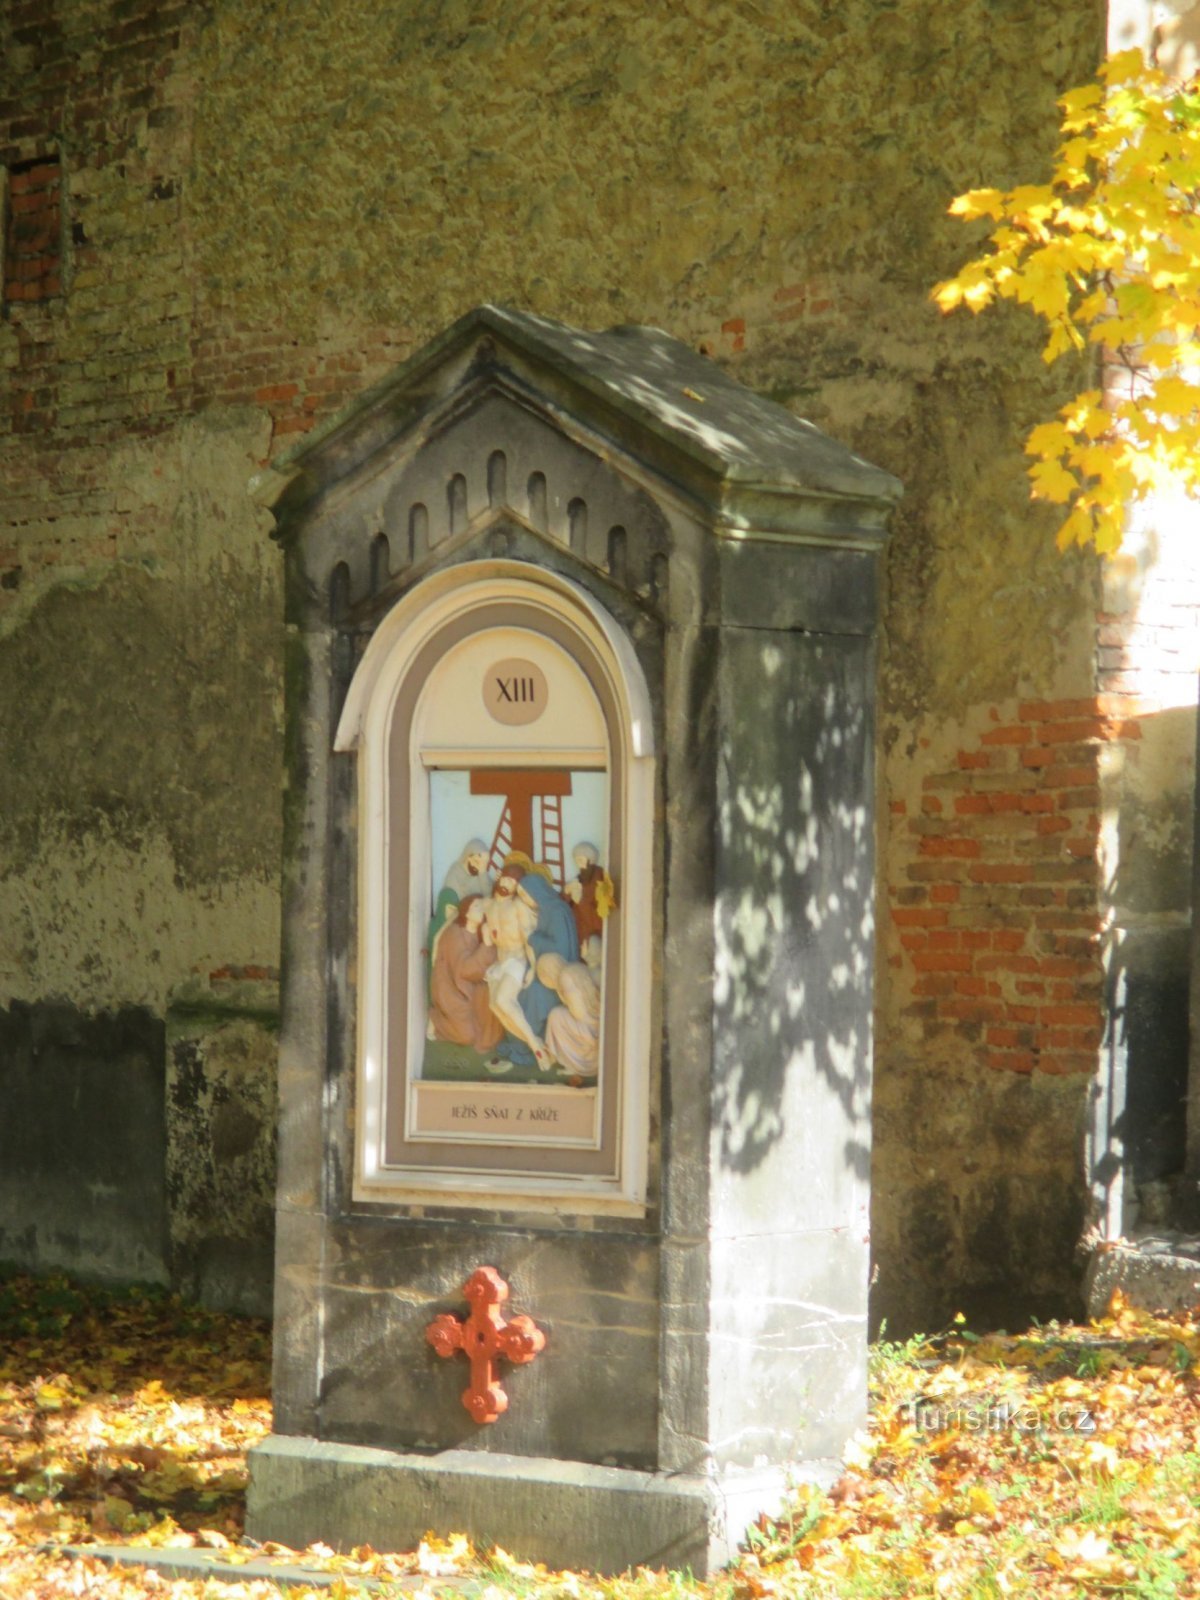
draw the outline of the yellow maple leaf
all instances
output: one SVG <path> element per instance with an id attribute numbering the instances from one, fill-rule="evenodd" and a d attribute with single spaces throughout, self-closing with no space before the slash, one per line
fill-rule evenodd
<path id="1" fill-rule="evenodd" d="M 1168 374 L 1159 378 L 1154 384 L 1152 402 L 1155 410 L 1160 413 L 1170 413 L 1186 416 L 1200 405 L 1200 387 L 1177 374 Z"/>
<path id="2" fill-rule="evenodd" d="M 1005 205 L 1003 193 L 993 187 L 969 191 L 956 197 L 949 206 L 950 214 L 973 220 L 985 216 L 998 221 L 1004 214 Z"/>
<path id="3" fill-rule="evenodd" d="M 1043 460 L 1035 463 L 1029 470 L 1033 497 L 1064 505 L 1079 488 L 1078 480 L 1056 460 Z"/>
<path id="4" fill-rule="evenodd" d="M 996 1501 L 988 1489 L 981 1485 L 973 1485 L 968 1494 L 968 1505 L 970 1512 L 973 1516 L 993 1517 L 996 1512 Z"/>
<path id="5" fill-rule="evenodd" d="M 1026 439 L 1025 450 L 1027 454 L 1035 455 L 1047 460 L 1061 456 L 1069 447 L 1072 441 L 1070 430 L 1063 421 L 1052 421 L 1035 426 Z"/>
<path id="6" fill-rule="evenodd" d="M 1104 93 L 1098 84 L 1089 84 L 1069 91 L 1060 97 L 1058 103 L 1064 114 L 1064 126 L 1068 126 L 1070 121 L 1083 119 L 1089 111 L 1099 106 Z M 1111 58 L 1108 64 L 1110 70 L 1118 58 Z M 1140 51 L 1138 55 L 1140 62 Z"/>

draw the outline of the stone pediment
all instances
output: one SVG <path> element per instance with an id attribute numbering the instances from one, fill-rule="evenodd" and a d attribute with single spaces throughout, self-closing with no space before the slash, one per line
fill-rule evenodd
<path id="1" fill-rule="evenodd" d="M 677 499 L 714 531 L 856 545 L 879 543 L 887 514 L 901 492 L 899 483 L 785 408 L 747 389 L 693 349 L 657 328 L 621 327 L 598 333 L 580 331 L 532 314 L 486 305 L 471 311 L 285 456 L 256 482 L 255 497 L 274 511 L 282 538 L 315 514 L 335 513 L 350 495 L 366 504 L 379 499 L 372 487 L 416 467 L 409 491 L 389 480 L 375 515 L 394 545 L 399 498 L 416 507 L 413 557 L 418 557 L 423 517 L 431 545 L 501 500 L 487 479 L 494 449 L 486 437 L 488 408 L 500 403 L 568 439 L 591 459 L 590 475 L 613 496 L 612 471 L 629 486 Z M 568 491 L 530 462 L 511 462 L 505 448 L 503 503 L 540 529 L 568 542 L 593 565 L 607 564 L 607 528 L 629 525 L 614 513 L 594 511 L 575 475 Z M 449 469 L 454 450 L 436 448 L 438 439 L 453 432 L 460 457 L 467 426 L 477 438 L 475 470 Z M 588 532 L 569 528 L 573 501 L 586 505 Z"/>

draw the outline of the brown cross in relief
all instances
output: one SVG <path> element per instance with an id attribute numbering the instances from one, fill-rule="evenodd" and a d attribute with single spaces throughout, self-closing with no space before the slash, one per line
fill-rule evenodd
<path id="1" fill-rule="evenodd" d="M 470 792 L 474 795 L 503 795 L 506 799 L 504 818 L 508 821 L 510 833 L 510 848 L 534 856 L 533 801 L 537 797 L 570 795 L 573 789 L 570 771 L 551 771 L 536 769 L 496 769 L 473 769 L 470 774 Z"/>
<path id="2" fill-rule="evenodd" d="M 426 1328 L 426 1339 L 440 1357 L 448 1357 L 462 1349 L 470 1359 L 471 1385 L 462 1393 L 462 1402 L 477 1424 L 493 1423 L 508 1408 L 508 1398 L 498 1381 L 497 1362 L 501 1356 L 518 1365 L 530 1362 L 545 1347 L 545 1336 L 527 1316 L 519 1315 L 505 1323 L 500 1308 L 509 1295 L 509 1286 L 493 1267 L 478 1267 L 463 1287 L 472 1310 L 464 1321 L 451 1314 L 439 1314 Z"/>

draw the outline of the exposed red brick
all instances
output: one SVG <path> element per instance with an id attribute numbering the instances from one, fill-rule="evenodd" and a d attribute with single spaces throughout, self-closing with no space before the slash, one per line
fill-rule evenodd
<path id="1" fill-rule="evenodd" d="M 1094 857 L 1096 850 L 1096 842 L 1094 838 L 1087 838 L 1082 840 L 1070 839 L 1065 841 L 1063 847 L 1068 854 L 1077 857 Z"/>
<path id="2" fill-rule="evenodd" d="M 259 404 L 270 405 L 290 401 L 300 392 L 297 383 L 277 383 L 263 386 L 256 390 L 254 398 Z"/>
<path id="3" fill-rule="evenodd" d="M 987 795 L 988 806 L 991 811 L 1003 814 L 1021 812 L 1030 813 L 1053 810 L 1054 802 L 1051 796 L 1031 791 L 995 791 Z"/>
<path id="4" fill-rule="evenodd" d="M 315 425 L 316 419 L 311 415 L 303 414 L 286 415 L 274 422 L 273 434 L 277 436 L 285 435 L 295 432 L 307 432 Z"/>
<path id="5" fill-rule="evenodd" d="M 1085 1025 L 1095 1021 L 1097 1012 L 1093 1007 L 1084 1005 L 1056 1004 L 1042 1006 L 1040 1012 L 1041 1021 L 1045 1023 L 1078 1024 Z"/>
<path id="6" fill-rule="evenodd" d="M 918 996 L 948 997 L 954 993 L 955 980 L 948 975 L 932 974 L 924 974 L 913 983 L 912 992 Z"/>
<path id="7" fill-rule="evenodd" d="M 1006 1050 L 991 1050 L 986 1057 L 987 1065 L 996 1070 L 1007 1071 L 1023 1074 L 1031 1073 L 1040 1062 L 1030 1052 L 1021 1052 Z"/>
<path id="8" fill-rule="evenodd" d="M 1046 1031 L 1044 1036 L 1046 1044 L 1053 1050 L 1074 1050 L 1097 1049 L 1102 1041 L 1103 1027 L 1097 1023 L 1091 1027 L 1065 1028 L 1052 1028 Z"/>
<path id="9" fill-rule="evenodd" d="M 971 838 L 947 837 L 923 837 L 920 843 L 920 853 L 924 856 L 941 856 L 966 859 L 976 859 L 981 853 L 981 846 L 978 840 Z"/>
<path id="10" fill-rule="evenodd" d="M 939 1015 L 951 1021 L 968 1022 L 988 1022 L 1003 1019 L 1003 1006 L 998 1002 L 986 999 L 945 999 L 939 1006 Z"/>
<path id="11" fill-rule="evenodd" d="M 948 913 L 941 910 L 918 908 L 907 909 L 894 907 L 891 913 L 893 921 L 900 927 L 928 928 L 933 927 L 944 927 L 947 922 Z"/>
<path id="12" fill-rule="evenodd" d="M 913 963 L 917 971 L 925 973 L 942 972 L 969 972 L 972 967 L 972 959 L 969 954 L 947 951 L 929 951 L 913 955 Z"/>
<path id="13" fill-rule="evenodd" d="M 1032 868 L 1022 864 L 1003 864 L 979 862 L 970 867 L 968 875 L 972 881 L 980 883 L 1023 883 L 1029 881 L 1032 875 Z"/>
<path id="14" fill-rule="evenodd" d="M 986 1042 L 992 1046 L 1006 1048 L 1030 1048 L 1032 1044 L 1031 1030 L 1027 1028 L 1020 1028 L 1004 1024 L 996 1024 L 988 1027 L 986 1034 Z"/>
<path id="15" fill-rule="evenodd" d="M 1042 1057 L 1040 1064 L 1040 1070 L 1049 1075 L 1089 1075 L 1096 1070 L 1097 1062 L 1095 1053 L 1082 1053 L 1056 1052 Z"/>
<path id="16" fill-rule="evenodd" d="M 1038 1010 L 1033 1005 L 1015 1004 L 1006 1005 L 1005 1011 L 1006 1017 L 1009 1021 L 1027 1024 L 1035 1024 L 1038 1020 Z M 1016 989 L 1021 990 L 1025 985 L 1019 982 Z"/>
<path id="17" fill-rule="evenodd" d="M 1086 742 L 1093 740 L 1109 740 L 1114 734 L 1114 724 L 1107 720 L 1092 717 L 1060 722 L 1044 724 L 1037 729 L 1036 737 L 1040 744 L 1051 745 Z"/>
<path id="18" fill-rule="evenodd" d="M 1039 816 L 1037 823 L 1038 834 L 1045 835 L 1069 830 L 1073 826 L 1069 819 L 1059 814 Z"/>
<path id="19" fill-rule="evenodd" d="M 976 960 L 976 970 L 982 973 L 998 972 L 1032 974 L 1038 972 L 1038 963 L 1035 957 L 1018 954 L 993 954 L 979 956 Z"/>
<path id="20" fill-rule="evenodd" d="M 960 882 L 966 877 L 968 870 L 967 863 L 957 859 L 943 857 L 935 860 L 919 860 L 913 862 L 905 868 L 906 877 L 912 882 Z"/>
<path id="21" fill-rule="evenodd" d="M 1076 765 L 1072 766 L 1050 767 L 1044 770 L 1042 780 L 1048 788 L 1073 790 L 1088 785 L 1092 786 L 1093 797 L 1092 806 L 1097 803 L 1098 795 L 1096 770 L 1094 766 Z"/>

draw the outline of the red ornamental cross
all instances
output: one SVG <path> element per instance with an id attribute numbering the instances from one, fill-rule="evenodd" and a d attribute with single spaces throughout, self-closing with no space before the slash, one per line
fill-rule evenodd
<path id="1" fill-rule="evenodd" d="M 508 1408 L 508 1398 L 498 1381 L 497 1362 L 501 1356 L 518 1365 L 530 1362 L 545 1347 L 545 1336 L 527 1316 L 518 1315 L 505 1323 L 500 1308 L 509 1295 L 509 1286 L 493 1267 L 478 1267 L 463 1287 L 472 1310 L 464 1321 L 451 1314 L 440 1314 L 426 1327 L 426 1339 L 440 1357 L 448 1357 L 462 1349 L 470 1362 L 471 1381 L 461 1400 L 473 1419 L 480 1424 L 493 1423 Z"/>

